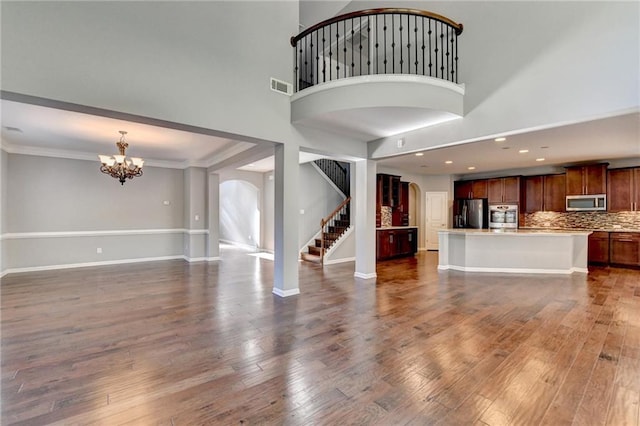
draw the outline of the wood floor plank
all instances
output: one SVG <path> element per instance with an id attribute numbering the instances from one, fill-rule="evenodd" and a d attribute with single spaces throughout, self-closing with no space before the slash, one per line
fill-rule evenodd
<path id="1" fill-rule="evenodd" d="M 221 261 L 190 264 L 181 260 L 13 274 L 1 278 L 1 421 L 2 425 L 95 424 L 167 425 L 214 424 L 380 424 L 498 425 L 503 424 L 638 424 L 640 393 L 640 271 L 594 266 L 588 275 L 517 275 L 437 271 L 437 252 L 420 252 L 416 257 L 379 263 L 375 282 L 353 278 L 353 264 L 324 266 L 300 263 L 300 295 L 282 299 L 272 294 L 273 261 L 256 258 L 237 248 L 224 248 Z"/>

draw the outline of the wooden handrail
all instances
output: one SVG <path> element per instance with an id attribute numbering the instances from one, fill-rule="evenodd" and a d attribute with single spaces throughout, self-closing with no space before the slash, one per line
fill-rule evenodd
<path id="1" fill-rule="evenodd" d="M 326 217 L 322 219 L 321 220 L 321 227 L 324 227 L 338 212 L 350 202 L 351 197 L 347 197 L 336 209 Z"/>
<path id="2" fill-rule="evenodd" d="M 332 221 L 349 203 L 352 197 L 347 197 L 336 209 L 326 217 L 321 220 L 321 229 L 320 234 L 321 232 L 320 256 L 321 262 L 322 264 L 324 260 L 325 240 L 325 226 Z"/>
<path id="3" fill-rule="evenodd" d="M 314 25 L 303 31 L 296 36 L 292 36 L 290 40 L 291 46 L 295 47 L 297 42 L 309 34 L 321 28 L 343 20 L 361 17 L 385 14 L 403 14 L 420 16 L 437 20 L 454 28 L 456 35 L 460 35 L 463 31 L 463 24 L 454 22 L 454 21 L 442 15 L 427 11 L 407 8 L 375 8 L 352 12 L 333 17 Z"/>

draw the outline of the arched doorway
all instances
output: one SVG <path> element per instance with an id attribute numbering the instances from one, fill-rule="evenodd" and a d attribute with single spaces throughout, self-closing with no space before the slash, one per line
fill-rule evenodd
<path id="1" fill-rule="evenodd" d="M 220 183 L 220 240 L 256 250 L 260 248 L 260 198 L 259 189 L 251 183 L 241 180 L 230 180 Z"/>

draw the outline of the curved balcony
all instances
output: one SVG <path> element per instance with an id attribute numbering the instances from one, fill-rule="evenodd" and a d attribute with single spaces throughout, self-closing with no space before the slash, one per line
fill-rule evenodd
<path id="1" fill-rule="evenodd" d="M 292 121 L 336 128 L 347 127 L 366 138 L 387 136 L 403 129 L 408 130 L 462 116 L 463 108 L 464 86 L 458 83 L 459 72 L 458 37 L 463 32 L 463 25 L 435 13 L 413 9 L 384 8 L 359 11 L 337 16 L 312 26 L 289 40 L 294 49 L 294 94 L 292 98 Z M 380 117 L 394 117 L 393 126 L 380 123 Z M 382 125 L 380 129 L 373 129 L 367 133 L 367 121 Z M 370 111 L 377 111 L 373 120 Z M 389 107 L 395 111 L 387 115 Z M 411 122 L 402 122 L 405 117 Z"/>

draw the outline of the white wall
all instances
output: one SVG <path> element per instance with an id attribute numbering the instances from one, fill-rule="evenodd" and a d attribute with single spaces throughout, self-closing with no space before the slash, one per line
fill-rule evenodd
<path id="1" fill-rule="evenodd" d="M 220 239 L 231 242 L 258 249 L 261 247 L 260 235 L 261 221 L 261 196 L 259 188 L 243 180 L 226 180 L 220 184 Z"/>
<path id="2" fill-rule="evenodd" d="M 464 118 L 406 134 L 404 151 L 486 138 L 499 133 L 556 126 L 619 114 L 631 110 L 637 110 L 640 104 L 639 75 L 640 53 L 640 2 L 540 2 L 494 1 L 439 2 L 419 1 L 402 5 L 434 11 L 464 24 L 464 31 L 459 39 L 460 57 L 460 81 L 466 85 Z M 400 134 L 370 144 L 370 154 L 375 158 L 399 152 L 395 143 Z M 363 8 L 376 2 L 351 3 L 348 8 Z"/>

